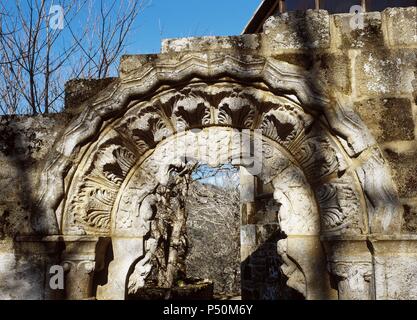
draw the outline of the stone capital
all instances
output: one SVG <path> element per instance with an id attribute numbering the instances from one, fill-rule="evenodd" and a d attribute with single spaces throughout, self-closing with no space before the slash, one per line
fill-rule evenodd
<path id="1" fill-rule="evenodd" d="M 339 299 L 344 300 L 368 300 L 373 298 L 373 293 L 371 284 L 373 280 L 373 273 L 372 256 L 367 244 L 367 238 L 364 236 L 345 236 L 343 237 L 322 237 L 326 252 L 328 265 L 328 271 L 331 273 L 338 284 Z"/>

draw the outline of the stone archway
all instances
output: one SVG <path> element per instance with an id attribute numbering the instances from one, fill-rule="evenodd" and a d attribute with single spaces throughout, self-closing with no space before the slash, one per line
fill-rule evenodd
<path id="1" fill-rule="evenodd" d="M 326 275 L 326 263 L 339 280 L 339 295 L 350 296 L 349 286 L 351 282 L 360 283 L 361 290 L 355 292 L 357 298 L 371 298 L 369 274 L 373 272 L 369 252 L 363 249 L 363 236 L 374 233 L 390 233 L 398 229 L 398 198 L 388 175 L 380 174 L 387 170 L 381 155 L 365 127 L 341 97 L 325 98 L 307 79 L 303 71 L 285 63 L 259 57 L 204 56 L 183 57 L 181 61 L 146 65 L 109 90 L 109 96 L 93 103 L 70 125 L 46 164 L 42 181 L 44 186 L 39 205 L 50 218 L 35 217 L 35 225 L 39 231 L 49 234 L 60 233 L 67 236 L 97 236 L 112 237 L 114 259 L 109 270 L 109 283 L 98 291 L 100 298 L 124 298 L 130 269 L 138 263 L 142 263 L 146 274 L 147 254 L 152 252 L 152 242 L 147 238 L 154 213 L 150 209 L 155 183 L 163 183 L 169 169 L 182 163 L 176 156 L 190 153 L 200 161 L 203 149 L 212 148 L 210 155 L 220 163 L 243 153 L 235 142 L 243 139 L 242 131 L 248 130 L 247 137 L 255 136 L 253 130 L 260 130 L 261 168 L 257 173 L 264 183 L 273 184 L 275 200 L 281 203 L 280 226 L 289 238 L 278 244 L 277 250 L 286 263 L 282 268 L 289 278 L 288 284 L 300 291 L 309 299 L 329 298 L 330 285 Z M 333 243 L 350 237 L 356 241 L 341 249 Z M 321 240 L 325 241 L 327 258 L 321 247 Z M 172 143 L 180 137 L 181 143 Z M 352 264 L 356 272 L 350 272 Z M 56 220 L 56 224 L 45 223 Z M 239 139 L 233 138 L 238 133 Z"/>

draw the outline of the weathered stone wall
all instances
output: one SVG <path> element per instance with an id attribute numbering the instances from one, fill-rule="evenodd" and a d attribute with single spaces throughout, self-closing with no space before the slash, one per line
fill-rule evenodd
<path id="1" fill-rule="evenodd" d="M 32 233 L 29 221 L 32 206 L 36 200 L 37 175 L 39 168 L 39 163 L 51 149 L 55 140 L 68 121 L 67 114 L 62 114 L 42 115 L 34 117 L 18 116 L 9 116 L 0 118 L 0 185 L 1 192 L 0 205 L 0 239 L 12 237 L 17 235 L 30 234 Z"/>
<path id="2" fill-rule="evenodd" d="M 42 292 L 47 276 L 45 266 L 55 259 L 54 255 L 35 263 L 33 259 L 46 256 L 46 252 L 56 252 L 47 245 L 32 246 L 17 236 L 34 234 L 30 223 L 38 198 L 40 171 L 44 169 L 46 156 L 55 151 L 54 142 L 59 138 L 69 121 L 79 115 L 100 89 L 110 86 L 101 93 L 104 97 L 112 92 L 112 85 L 121 80 L 128 84 L 130 74 L 144 66 L 155 66 L 162 61 L 168 65 L 188 58 L 193 54 L 198 56 L 223 57 L 227 55 L 245 60 L 250 55 L 276 59 L 299 67 L 308 79 L 324 92 L 318 93 L 329 97 L 335 105 L 337 96 L 343 95 L 343 99 L 353 107 L 374 136 L 390 168 L 403 207 L 402 234 L 417 234 L 417 180 L 415 176 L 417 168 L 417 7 L 385 9 L 382 13 L 364 13 L 364 28 L 355 30 L 351 27 L 352 15 L 346 14 L 328 15 L 326 11 L 291 12 L 267 19 L 262 34 L 245 35 L 233 37 L 211 37 L 167 40 L 163 42 L 161 55 L 124 56 L 121 62 L 119 79 L 111 79 L 104 82 L 75 82 L 67 88 L 67 110 L 59 114 L 31 117 L 25 116 L 0 118 L 0 293 L 2 298 L 40 298 L 51 297 Z M 267 241 L 279 230 L 261 226 L 252 233 L 257 248 L 265 244 L 263 253 L 272 250 Z M 405 285 L 417 287 L 416 281 L 410 280 L 387 297 L 407 298 Z M 407 262 L 408 268 L 417 267 L 417 262 L 414 258 Z M 405 244 L 401 252 L 417 254 Z M 259 219 L 263 224 L 276 226 L 276 222 Z M 377 272 L 393 272 L 397 267 L 394 262 L 386 271 Z M 33 282 L 39 283 L 43 279 L 42 285 L 29 287 L 26 283 Z M 256 261 L 250 267 L 265 268 Z M 86 119 L 84 124 L 88 127 L 90 119 Z M 211 71 L 215 74 L 215 65 Z M 33 252 L 34 258 L 27 252 Z"/>
<path id="3" fill-rule="evenodd" d="M 45 265 L 50 264 L 55 264 L 60 261 L 49 262 L 46 252 L 54 252 L 54 246 L 49 248 L 41 244 L 37 245 L 11 241 L 17 237 L 33 234 L 30 220 L 33 207 L 36 201 L 39 174 L 40 170 L 39 163 L 51 149 L 54 141 L 68 122 L 68 114 L 58 114 L 32 117 L 20 116 L 9 116 L 0 118 L 0 234 L 0 299 L 45 299 Z"/>

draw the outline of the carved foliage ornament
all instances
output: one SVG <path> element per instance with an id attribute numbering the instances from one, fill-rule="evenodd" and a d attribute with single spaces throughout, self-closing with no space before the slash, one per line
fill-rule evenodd
<path id="1" fill-rule="evenodd" d="M 57 145 L 57 152 L 51 154 L 47 160 L 40 182 L 44 187 L 40 189 L 39 202 L 40 212 L 47 212 L 48 217 L 35 217 L 34 229 L 44 233 L 54 233 L 58 231 L 53 222 L 52 212 L 57 208 L 64 196 L 64 190 L 70 190 L 69 199 L 64 205 L 64 214 L 68 214 L 68 208 L 74 204 L 67 203 L 74 201 L 73 193 L 80 193 L 80 187 L 87 180 L 85 166 L 93 160 L 83 158 L 83 169 L 77 171 L 74 183 L 79 186 L 68 189 L 62 184 L 69 167 L 73 165 L 71 159 L 77 158 L 80 147 L 96 137 L 105 119 L 122 114 L 133 97 L 148 95 L 164 83 L 183 83 L 197 74 L 200 79 L 208 79 L 221 82 L 220 78 L 226 76 L 230 79 L 244 79 L 248 82 L 260 81 L 276 92 L 284 92 L 295 95 L 307 110 L 323 112 L 333 132 L 337 132 L 339 140 L 349 155 L 357 155 L 376 142 L 353 111 L 348 99 L 340 94 L 332 100 L 317 93 L 325 92 L 311 83 L 305 71 L 295 66 L 269 58 L 258 56 L 236 56 L 209 53 L 199 54 L 193 53 L 171 58 L 165 61 L 163 57 L 154 60 L 140 69 L 131 71 L 104 93 L 70 124 Z M 150 115 L 137 113 L 133 115 L 130 124 L 121 124 L 119 132 L 126 142 L 137 149 L 126 148 L 135 153 L 137 159 L 141 157 L 148 147 L 150 151 L 160 141 L 174 131 L 175 125 L 170 116 L 174 115 L 183 118 L 181 106 L 170 115 L 163 111 L 159 105 L 154 103 L 146 103 L 149 108 L 154 108 Z M 275 120 L 269 114 L 263 121 L 263 129 L 259 122 L 259 116 L 255 114 L 255 126 L 280 139 L 282 144 L 296 142 L 300 135 L 292 114 L 283 112 L 286 116 L 276 116 Z M 388 190 L 388 197 L 394 199 L 392 207 L 382 208 L 382 202 L 377 199 L 370 199 L 371 203 L 376 204 L 375 212 L 379 215 L 385 215 L 390 218 L 381 217 L 371 220 L 383 224 L 390 223 L 396 225 L 397 218 L 393 218 L 398 208 L 398 198 L 392 185 L 392 181 L 376 181 L 377 185 L 368 183 L 362 186 L 372 198 L 378 198 L 378 193 L 371 190 Z M 221 119 L 229 124 L 236 125 L 234 121 L 243 122 L 242 127 L 247 126 L 253 114 L 251 107 L 245 111 L 247 115 L 245 120 L 235 117 L 233 109 L 237 104 L 225 100 Z M 197 103 L 195 111 L 203 120 L 201 125 L 206 126 L 208 117 L 207 103 Z M 213 100 L 210 104 L 210 124 L 217 119 L 214 109 L 219 108 L 218 100 Z M 106 230 L 106 219 L 100 219 L 101 227 L 97 226 L 101 230 Z M 213 97 L 218 90 L 209 90 L 206 83 L 205 88 Z M 104 195 L 105 203 L 113 196 L 111 192 Z M 273 127 L 278 124 L 281 128 L 275 132 Z M 287 102 L 275 108 L 286 108 Z M 381 230 L 381 226 L 374 225 L 375 231 Z M 246 87 L 243 91 L 255 91 Z M 177 94 L 176 101 L 180 101 L 181 97 Z M 241 95 L 238 91 L 234 97 Z M 241 104 L 249 106 L 245 101 Z M 269 110 L 262 110 L 265 114 Z"/>
<path id="2" fill-rule="evenodd" d="M 243 152 L 233 142 L 230 134 L 214 127 L 221 125 L 239 130 L 260 128 L 263 135 L 277 144 L 262 143 L 262 179 L 266 181 L 278 181 L 275 194 L 277 200 L 287 204 L 294 214 L 281 219 L 289 233 L 318 233 L 320 229 L 316 205 L 313 199 L 316 192 L 324 213 L 321 223 L 325 230 L 340 229 L 361 218 L 350 219 L 350 215 L 360 215 L 360 210 L 346 210 L 341 207 L 350 197 L 355 208 L 360 208 L 359 200 L 349 196 L 357 193 L 353 183 L 344 187 L 351 190 L 337 193 L 337 200 L 333 200 L 335 192 L 326 195 L 326 187 L 318 183 L 315 190 L 309 189 L 308 182 L 330 179 L 334 173 L 344 169 L 346 162 L 334 143 L 330 142 L 327 131 L 299 106 L 285 97 L 277 97 L 268 92 L 234 85 L 214 85 L 212 90 L 194 85 L 178 91 L 172 90 L 149 101 L 132 106 L 122 118 L 112 124 L 106 132 L 90 150 L 84 165 L 80 167 L 72 184 L 69 201 L 65 208 L 64 233 L 110 234 L 113 223 L 117 229 L 128 233 L 147 229 L 143 220 L 133 217 L 131 212 L 139 212 L 140 203 L 166 178 L 170 166 L 184 160 L 178 154 L 204 161 L 209 163 L 213 157 L 215 166 L 229 161 L 229 153 Z M 301 211 L 311 214 L 311 219 L 300 221 L 295 218 Z M 293 166 L 292 172 L 301 169 L 300 173 L 288 175 L 283 179 L 282 172 Z M 212 127 L 212 136 L 206 131 L 187 132 L 183 130 L 199 130 Z M 308 221 L 315 221 L 305 229 L 299 228 Z M 112 212 L 118 212 L 116 221 L 111 221 Z M 303 208 L 294 209 L 297 203 L 304 204 Z M 192 139 L 182 139 L 181 132 Z M 210 158 L 202 158 L 204 151 Z M 351 175 L 351 182 L 356 179 Z M 175 137 L 179 142 L 173 143 Z"/>

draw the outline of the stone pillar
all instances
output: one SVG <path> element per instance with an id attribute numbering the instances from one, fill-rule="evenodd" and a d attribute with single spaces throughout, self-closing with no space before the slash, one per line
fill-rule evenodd
<path id="1" fill-rule="evenodd" d="M 65 273 L 65 298 L 71 300 L 92 299 L 93 295 L 92 289 L 94 272 L 99 271 L 104 267 L 104 262 L 107 246 L 109 243 L 109 238 L 105 238 L 90 236 L 66 236 L 61 238 L 63 239 L 65 245 L 65 249 L 62 255 L 61 265 L 64 267 Z"/>
<path id="2" fill-rule="evenodd" d="M 366 236 L 360 236 L 356 237 L 323 237 L 322 239 L 325 245 L 327 255 L 328 267 L 329 271 L 337 282 L 339 299 L 342 300 L 367 300 L 374 299 L 372 257 L 367 245 L 367 241 Z"/>
<path id="3" fill-rule="evenodd" d="M 288 278 L 287 285 L 295 289 L 304 295 L 307 300 L 332 300 L 337 299 L 336 291 L 331 288 L 329 276 L 326 270 L 326 258 L 319 237 L 315 235 L 290 235 L 286 239 L 280 240 L 278 250 L 284 261 L 284 265 L 281 268 Z"/>
<path id="4" fill-rule="evenodd" d="M 257 242 L 257 231 L 255 218 L 256 210 L 255 199 L 256 177 L 250 174 L 244 166 L 240 166 L 240 185 L 241 231 L 240 243 L 241 257 L 241 294 L 243 299 L 253 299 L 253 295 L 251 292 L 253 288 L 252 279 L 252 270 L 250 266 L 250 261 L 252 254 L 256 251 L 258 243 Z M 249 272 L 251 275 L 247 276 Z M 252 288 L 249 291 L 248 288 Z"/>
<path id="5" fill-rule="evenodd" d="M 144 256 L 145 252 L 145 243 L 144 239 L 140 237 L 136 238 L 129 238 L 113 237 L 112 240 L 113 253 L 114 259 L 109 265 L 108 276 L 108 283 L 97 288 L 97 300 L 123 300 L 127 298 L 126 290 L 129 273 L 129 271 L 140 258 Z"/>
<path id="6" fill-rule="evenodd" d="M 369 241 L 373 254 L 373 262 L 375 273 L 375 294 L 377 300 L 417 300 L 417 235 L 401 235 L 383 236 L 379 236 L 370 236 Z"/>
<path id="7" fill-rule="evenodd" d="M 250 174 L 246 168 L 240 165 L 240 191 L 241 213 L 241 217 L 242 225 L 255 224 L 256 204 L 255 202 L 256 190 L 257 185 L 256 184 L 257 177 Z"/>

